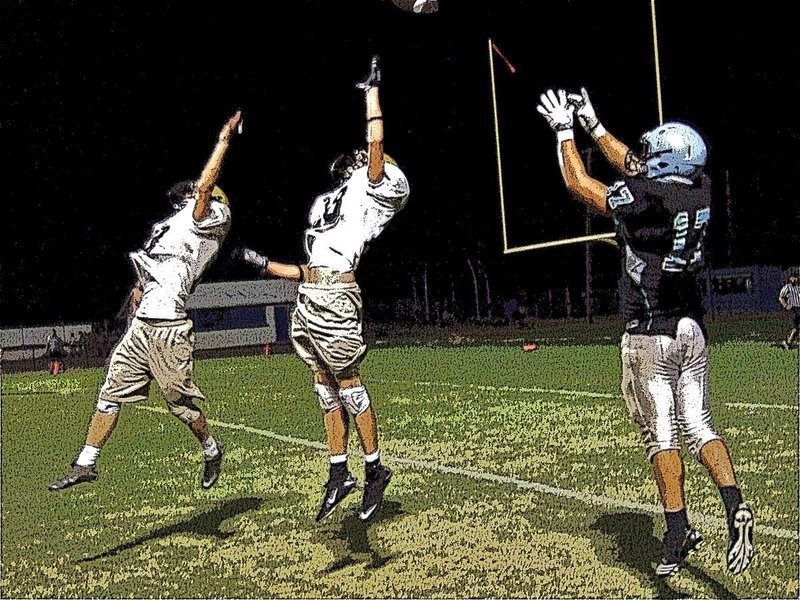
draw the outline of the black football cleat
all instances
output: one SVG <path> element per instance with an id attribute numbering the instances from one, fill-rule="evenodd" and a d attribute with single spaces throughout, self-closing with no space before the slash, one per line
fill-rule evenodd
<path id="1" fill-rule="evenodd" d="M 320 507 L 315 519 L 318 522 L 332 514 L 336 508 L 358 485 L 358 481 L 351 473 L 347 472 L 343 478 L 337 479 L 328 479 L 324 486 L 324 492 Z"/>
<path id="2" fill-rule="evenodd" d="M 95 481 L 99 476 L 95 466 L 81 466 L 73 463 L 65 476 L 55 481 L 48 485 L 49 491 L 60 491 L 81 483 L 90 483 Z"/>
<path id="3" fill-rule="evenodd" d="M 729 535 L 727 555 L 727 567 L 735 576 L 742 573 L 750 566 L 754 553 L 753 535 L 754 523 L 753 513 L 747 504 L 741 503 L 728 522 Z"/>
<path id="4" fill-rule="evenodd" d="M 225 447 L 218 442 L 218 453 L 214 458 L 205 460 L 204 463 L 204 469 L 201 484 L 202 489 L 207 490 L 215 485 L 221 473 L 221 466 L 225 451 Z"/>
<path id="5" fill-rule="evenodd" d="M 359 89 L 365 90 L 371 87 L 376 87 L 380 85 L 381 79 L 380 58 L 378 55 L 374 55 L 371 60 L 370 71 L 366 78 L 355 85 Z"/>
<path id="6" fill-rule="evenodd" d="M 362 522 L 367 523 L 371 522 L 377 514 L 383 500 L 384 492 L 391 480 L 393 471 L 382 465 L 375 468 L 375 470 L 367 476 L 366 481 L 359 518 Z"/>
<path id="7" fill-rule="evenodd" d="M 686 530 L 685 535 L 681 538 L 677 544 L 669 542 L 666 535 L 664 541 L 664 550 L 665 554 L 660 563 L 656 568 L 656 575 L 660 578 L 667 578 L 677 573 L 683 565 L 688 556 L 702 547 L 703 539 L 699 532 L 691 528 Z"/>

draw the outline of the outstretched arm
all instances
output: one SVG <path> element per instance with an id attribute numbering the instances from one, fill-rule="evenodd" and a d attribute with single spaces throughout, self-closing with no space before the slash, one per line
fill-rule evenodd
<path id="1" fill-rule="evenodd" d="M 585 88 L 581 88 L 580 94 L 570 93 L 567 100 L 576 108 L 576 115 L 583 128 L 595 141 L 606 159 L 620 174 L 632 176 L 641 172 L 642 166 L 640 158 L 630 150 L 628 146 L 607 131 L 598 118 Z"/>
<path id="2" fill-rule="evenodd" d="M 302 282 L 307 280 L 308 270 L 307 264 L 292 264 L 280 263 L 273 261 L 268 261 L 264 271 L 265 275 L 296 281 Z"/>
<path id="3" fill-rule="evenodd" d="M 241 124 L 241 111 L 237 111 L 227 122 L 223 127 L 220 133 L 218 142 L 215 147 L 202 172 L 197 185 L 197 195 L 193 215 L 195 222 L 201 221 L 207 216 L 211 198 L 211 193 L 219 175 L 223 159 L 228 148 L 229 142 L 234 132 Z"/>
<path id="4" fill-rule="evenodd" d="M 536 108 L 545 118 L 557 137 L 557 153 L 563 179 L 569 192 L 593 209 L 606 216 L 610 216 L 606 203 L 606 186 L 589 176 L 574 141 L 573 121 L 574 117 L 574 106 L 570 104 L 565 91 L 559 89 L 557 93 L 549 89 L 541 98 L 541 104 Z"/>
<path id="5" fill-rule="evenodd" d="M 272 276 L 295 281 L 307 281 L 308 269 L 307 264 L 301 264 L 281 263 L 269 260 L 268 258 L 248 248 L 239 248 L 234 251 L 234 258 L 239 259 L 252 266 L 258 268 L 260 274 L 264 277 Z"/>
<path id="6" fill-rule="evenodd" d="M 372 59 L 369 73 L 365 80 L 357 84 L 357 88 L 365 90 L 367 130 L 366 140 L 368 145 L 368 178 L 371 183 L 379 183 L 384 175 L 384 156 L 383 147 L 384 135 L 383 118 L 379 98 L 379 87 L 381 79 L 380 60 L 376 54 Z"/>
<path id="7" fill-rule="evenodd" d="M 606 200 L 607 186 L 589 176 L 579 152 L 573 139 L 565 139 L 559 142 L 558 150 L 562 176 L 568 191 L 591 208 L 606 216 L 611 216 L 608 210 Z"/>

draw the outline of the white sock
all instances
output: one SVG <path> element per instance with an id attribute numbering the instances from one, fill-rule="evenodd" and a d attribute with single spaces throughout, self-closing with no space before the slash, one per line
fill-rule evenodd
<path id="1" fill-rule="evenodd" d="M 348 455 L 349 454 L 346 453 L 337 455 L 332 455 L 328 458 L 330 458 L 330 463 L 333 464 L 337 464 L 346 463 L 348 459 Z"/>
<path id="2" fill-rule="evenodd" d="M 365 455 L 365 462 L 370 463 L 377 461 L 380 457 L 380 450 L 376 450 L 375 452 L 371 454 Z"/>
<path id="3" fill-rule="evenodd" d="M 219 451 L 217 443 L 215 439 L 210 435 L 207 440 L 203 444 L 203 455 L 205 459 L 209 460 L 214 458 L 218 455 Z"/>
<path id="4" fill-rule="evenodd" d="M 75 461 L 75 465 L 87 467 L 87 466 L 95 466 L 100 453 L 100 448 L 99 448 L 86 444 Z"/>

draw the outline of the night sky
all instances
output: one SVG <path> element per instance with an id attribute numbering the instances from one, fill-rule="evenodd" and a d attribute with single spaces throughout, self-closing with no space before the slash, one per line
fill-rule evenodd
<path id="1" fill-rule="evenodd" d="M 407 298 L 426 265 L 433 298 L 449 296 L 452 280 L 464 305 L 470 302 L 467 258 L 481 260 L 496 297 L 568 286 L 581 291 L 584 247 L 576 246 L 503 257 L 486 41 L 490 34 L 519 71 L 514 75 L 496 62 L 511 246 L 582 234 L 584 211 L 563 189 L 558 173 L 553 135 L 535 110 L 539 93 L 552 86 L 588 87 L 601 120 L 616 135 L 633 146 L 643 131 L 658 124 L 649 0 L 604 3 L 593 0 L 554 0 L 548 4 L 526 0 L 441 0 L 438 15 L 405 14 L 385 0 L 290 0 L 262 4 L 276 11 L 267 18 L 258 17 L 251 4 L 232 0 L 206 8 L 199 2 L 89 2 L 29 3 L 7 0 L 0 7 L 0 144 L 3 178 L 0 248 L 0 326 L 92 321 L 112 317 L 134 279 L 126 254 L 142 245 L 153 223 L 168 213 L 165 191 L 175 181 L 198 176 L 227 117 L 241 107 L 246 135 L 234 138 L 219 182 L 232 200 L 233 227 L 219 259 L 203 280 L 251 278 L 252 272 L 226 259 L 233 247 L 245 243 L 277 260 L 302 261 L 302 234 L 311 200 L 330 185 L 326 167 L 335 154 L 364 145 L 363 95 L 352 86 L 365 72 L 373 52 L 383 56 L 386 149 L 408 174 L 413 191 L 408 205 L 364 257 L 358 274 L 368 304 Z M 659 0 L 658 9 L 665 119 L 689 121 L 705 135 L 710 148 L 710 173 L 715 182 L 709 242 L 711 266 L 799 263 L 800 45 L 787 13 L 754 4 L 703 12 L 699 2 Z M 598 287 L 611 286 L 619 262 L 611 245 L 595 245 L 593 263 Z M 595 175 L 609 184 L 613 177 L 597 154 Z M 598 216 L 592 222 L 593 231 L 610 231 L 610 224 Z M 725 193 L 726 172 L 730 185 L 730 203 Z"/>

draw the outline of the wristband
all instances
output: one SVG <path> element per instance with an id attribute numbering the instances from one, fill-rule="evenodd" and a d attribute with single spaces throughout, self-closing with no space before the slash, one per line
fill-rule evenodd
<path id="1" fill-rule="evenodd" d="M 592 138 L 596 140 L 605 135 L 607 132 L 603 125 L 598 121 L 597 125 L 589 132 Z"/>
<path id="2" fill-rule="evenodd" d="M 560 130 L 556 132 L 557 140 L 559 144 L 564 141 L 570 140 L 574 140 L 574 132 L 572 128 L 568 129 Z"/>

